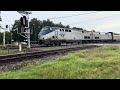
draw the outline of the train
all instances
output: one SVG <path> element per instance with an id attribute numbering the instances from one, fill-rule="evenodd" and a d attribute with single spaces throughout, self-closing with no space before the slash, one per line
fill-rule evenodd
<path id="1" fill-rule="evenodd" d="M 112 32 L 100 32 L 92 31 L 82 30 L 69 28 L 65 28 L 55 27 L 46 26 L 42 28 L 38 35 L 38 44 L 41 45 L 52 45 L 59 46 L 64 43 L 68 44 L 69 43 L 73 44 L 74 43 L 82 44 L 85 43 L 102 43 L 106 42 L 108 43 L 115 42 L 119 42 L 120 40 L 120 34 L 115 34 Z"/>

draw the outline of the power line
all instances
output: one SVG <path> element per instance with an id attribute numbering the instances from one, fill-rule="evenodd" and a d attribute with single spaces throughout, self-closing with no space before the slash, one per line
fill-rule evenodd
<path id="1" fill-rule="evenodd" d="M 88 22 L 99 20 L 104 19 L 115 16 L 120 16 L 120 14 L 118 15 L 113 15 L 105 17 L 92 20 L 82 21 L 84 22 L 78 22 L 70 24 L 68 25 L 74 25 L 75 24 Z"/>
<path id="2" fill-rule="evenodd" d="M 76 16 L 85 15 L 89 14 L 102 12 L 103 11 L 98 11 L 96 12 L 92 12 L 88 13 L 78 14 L 67 16 L 60 17 L 52 18 L 48 18 L 51 19 L 56 19 L 67 18 Z"/>

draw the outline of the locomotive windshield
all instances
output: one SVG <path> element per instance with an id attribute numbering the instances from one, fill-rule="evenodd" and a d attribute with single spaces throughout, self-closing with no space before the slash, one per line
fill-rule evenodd
<path id="1" fill-rule="evenodd" d="M 45 27 L 43 27 L 40 32 L 39 35 L 45 35 L 57 29 L 58 28 L 54 28 L 47 26 Z"/>

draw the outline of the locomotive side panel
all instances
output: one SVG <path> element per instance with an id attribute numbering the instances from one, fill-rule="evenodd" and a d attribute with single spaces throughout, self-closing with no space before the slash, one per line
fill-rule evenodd
<path id="1" fill-rule="evenodd" d="M 98 32 L 96 32 L 83 30 L 79 30 L 67 28 L 55 28 L 45 27 L 47 28 L 43 28 L 40 33 L 38 37 L 39 37 L 39 41 L 42 42 L 44 42 L 44 44 L 51 44 L 51 42 L 56 44 L 56 43 L 58 44 L 66 42 L 67 43 L 72 43 L 74 42 L 79 43 L 83 42 L 84 43 L 97 42 L 106 41 L 104 42 L 108 41 L 112 41 L 113 39 L 119 41 L 120 41 L 120 35 L 116 35 L 112 36 L 114 35 L 110 33 Z"/>
<path id="2" fill-rule="evenodd" d="M 91 40 L 92 38 L 91 31 L 82 31 L 82 40 Z"/>
<path id="3" fill-rule="evenodd" d="M 100 40 L 112 40 L 112 36 L 111 33 L 101 33 Z"/>
<path id="4" fill-rule="evenodd" d="M 92 32 L 92 40 L 100 40 L 101 38 L 101 36 L 99 32 Z"/>
<path id="5" fill-rule="evenodd" d="M 75 30 L 69 29 L 62 29 L 62 31 L 60 30 L 58 30 L 58 39 L 70 40 L 74 40 L 74 38 L 77 39 L 82 39 L 81 32 Z M 63 30 L 64 30 L 64 31 L 63 32 Z"/>
<path id="6" fill-rule="evenodd" d="M 120 41 L 120 35 L 113 35 L 113 40 L 118 41 Z"/>

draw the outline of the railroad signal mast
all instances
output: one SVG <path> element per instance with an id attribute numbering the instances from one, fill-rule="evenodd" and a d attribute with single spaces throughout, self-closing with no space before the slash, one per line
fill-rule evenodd
<path id="1" fill-rule="evenodd" d="M 16 12 L 20 13 L 23 17 L 20 18 L 20 22 L 21 24 L 20 29 L 21 27 L 21 33 L 17 33 L 20 35 L 26 38 L 28 42 L 28 48 L 30 48 L 30 34 L 29 21 L 29 14 L 33 14 L 31 12 L 25 11 L 18 11 Z M 23 36 L 23 34 L 24 34 L 24 35 Z"/>

